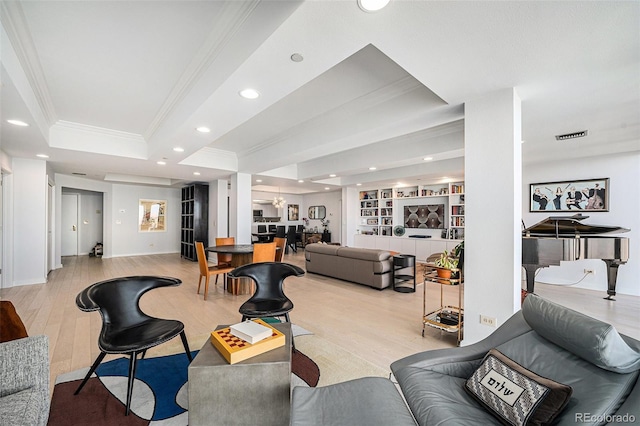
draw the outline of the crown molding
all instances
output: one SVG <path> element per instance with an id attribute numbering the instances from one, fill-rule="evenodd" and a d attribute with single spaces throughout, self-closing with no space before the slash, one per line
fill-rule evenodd
<path id="1" fill-rule="evenodd" d="M 0 1 L 0 19 L 18 59 L 26 76 L 44 117 L 49 126 L 56 122 L 56 115 L 54 106 L 40 61 L 25 19 L 24 13 L 19 1 Z"/>
<path id="2" fill-rule="evenodd" d="M 225 2 L 222 10 L 218 19 L 212 26 L 212 30 L 204 43 L 180 77 L 156 115 L 145 132 L 145 139 L 150 140 L 167 118 L 177 107 L 220 54 L 234 37 L 253 11 L 259 4 L 260 0 L 253 0 L 246 2 Z"/>

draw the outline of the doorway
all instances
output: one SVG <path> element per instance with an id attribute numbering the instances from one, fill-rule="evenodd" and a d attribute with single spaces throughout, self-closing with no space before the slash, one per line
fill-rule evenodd
<path id="1" fill-rule="evenodd" d="M 78 202 L 78 194 L 62 194 L 61 215 L 61 237 L 62 243 L 61 252 L 61 256 L 78 256 L 78 211 L 79 207 Z"/>

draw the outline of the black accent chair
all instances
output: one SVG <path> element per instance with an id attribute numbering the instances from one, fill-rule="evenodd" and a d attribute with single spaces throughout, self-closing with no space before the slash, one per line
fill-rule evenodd
<path id="1" fill-rule="evenodd" d="M 98 345 L 101 352 L 74 394 L 78 394 L 107 354 L 126 354 L 130 357 L 125 416 L 130 413 L 131 395 L 135 376 L 137 355 L 144 359 L 147 350 L 180 335 L 188 360 L 193 361 L 184 330 L 184 325 L 181 321 L 156 318 L 147 315 L 140 309 L 139 300 L 148 291 L 156 288 L 181 285 L 181 280 L 175 278 L 148 276 L 132 276 L 101 281 L 88 287 L 77 295 L 76 302 L 79 309 L 86 312 L 100 311 L 102 319 L 102 327 L 98 340 Z"/>
<path id="2" fill-rule="evenodd" d="M 280 238 L 286 238 L 286 227 L 283 225 L 278 225 L 276 228 L 276 233 L 275 237 Z"/>
<path id="3" fill-rule="evenodd" d="M 242 315 L 242 321 L 252 318 L 275 317 L 284 317 L 286 322 L 290 322 L 289 313 L 294 307 L 293 302 L 284 294 L 283 287 L 283 283 L 286 278 L 290 276 L 295 276 L 299 277 L 304 275 L 305 271 L 299 267 L 291 264 L 278 262 L 265 262 L 259 263 L 247 264 L 237 268 L 230 272 L 228 276 L 234 278 L 247 277 L 252 279 L 255 283 L 256 289 L 253 295 L 245 302 L 240 306 L 239 311 Z M 292 347 L 295 351 L 295 346 L 292 339 Z"/>
<path id="4" fill-rule="evenodd" d="M 275 225 L 268 225 L 268 231 L 270 232 L 274 232 L 274 234 L 277 230 L 277 226 Z"/>

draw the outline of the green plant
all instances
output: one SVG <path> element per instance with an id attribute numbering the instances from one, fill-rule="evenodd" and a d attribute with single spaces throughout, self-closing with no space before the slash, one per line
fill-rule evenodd
<path id="1" fill-rule="evenodd" d="M 436 266 L 449 269 L 453 269 L 457 267 L 458 263 L 458 259 L 450 255 L 448 251 L 446 249 L 440 256 L 439 258 L 434 261 L 436 262 L 434 262 Z"/>
<path id="2" fill-rule="evenodd" d="M 463 250 L 464 250 L 464 240 L 458 244 L 452 251 L 453 256 L 457 257 L 458 258 Z"/>

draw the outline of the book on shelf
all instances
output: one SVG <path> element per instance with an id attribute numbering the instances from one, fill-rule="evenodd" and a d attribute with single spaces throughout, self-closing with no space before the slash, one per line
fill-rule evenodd
<path id="1" fill-rule="evenodd" d="M 234 364 L 285 345 L 285 335 L 281 332 L 258 318 L 254 322 L 271 329 L 271 336 L 254 344 L 249 343 L 231 334 L 230 326 L 211 332 L 211 343 L 230 364 Z"/>
<path id="2" fill-rule="evenodd" d="M 271 328 L 262 325 L 254 321 L 248 320 L 243 322 L 236 324 L 230 326 L 230 331 L 233 335 L 242 339 L 249 343 L 254 344 L 271 336 L 272 332 Z"/>

